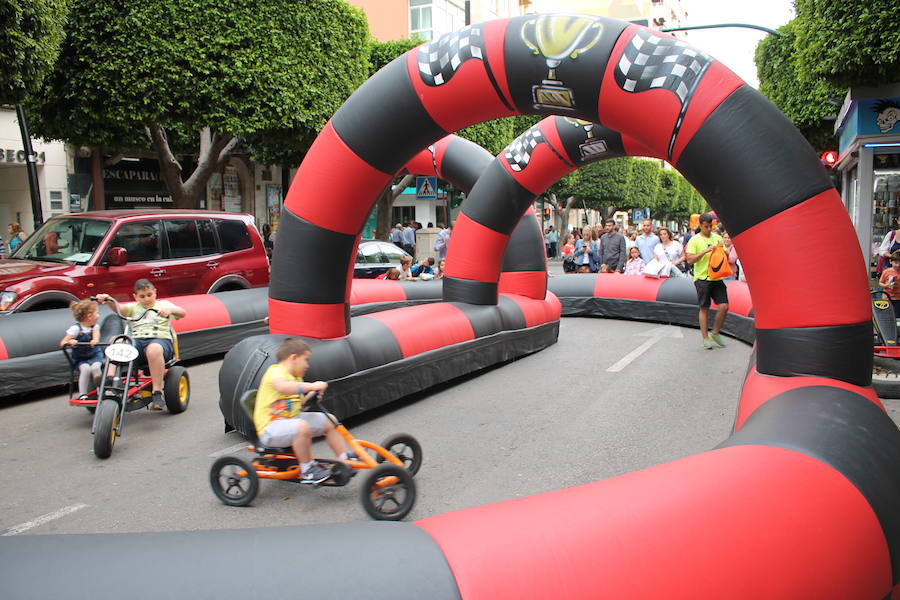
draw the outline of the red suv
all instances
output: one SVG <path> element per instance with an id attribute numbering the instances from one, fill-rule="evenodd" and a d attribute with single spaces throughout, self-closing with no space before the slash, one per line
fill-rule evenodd
<path id="1" fill-rule="evenodd" d="M 89 212 L 55 217 L 49 220 L 16 249 L 10 257 L 0 261 L 0 312 L 14 312 L 66 307 L 70 301 L 100 293 L 108 293 L 120 300 L 132 300 L 132 286 L 137 279 L 146 278 L 153 282 L 163 297 L 266 286 L 269 280 L 269 266 L 262 240 L 250 215 L 215 211 L 159 209 L 155 210 L 118 210 Z"/>

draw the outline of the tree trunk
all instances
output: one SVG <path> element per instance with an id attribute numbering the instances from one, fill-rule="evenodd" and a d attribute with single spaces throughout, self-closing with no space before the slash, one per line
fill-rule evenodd
<path id="1" fill-rule="evenodd" d="M 199 209 L 199 201 L 211 175 L 221 169 L 240 142 L 238 138 L 228 135 L 222 135 L 212 132 L 208 126 L 200 130 L 200 148 L 197 158 L 197 167 L 187 180 L 182 180 L 182 166 L 171 151 L 165 130 L 157 122 L 147 127 L 147 133 L 156 151 L 159 161 L 161 174 L 173 198 L 175 208 Z"/>
<path id="2" fill-rule="evenodd" d="M 104 186 L 102 148 L 98 147 L 91 147 L 91 168 L 92 186 L 93 204 L 88 208 L 91 210 L 105 210 L 105 191 Z"/>
<path id="3" fill-rule="evenodd" d="M 395 185 L 388 184 L 379 196 L 375 205 L 377 209 L 375 238 L 378 239 L 388 241 L 388 234 L 392 226 L 391 219 L 393 205 L 396 199 L 402 192 L 414 179 L 415 175 L 406 175 Z"/>

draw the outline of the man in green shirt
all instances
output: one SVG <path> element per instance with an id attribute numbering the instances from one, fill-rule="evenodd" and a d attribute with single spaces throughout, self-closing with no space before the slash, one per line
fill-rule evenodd
<path id="1" fill-rule="evenodd" d="M 721 280 L 710 280 L 708 271 L 709 255 L 716 245 L 723 245 L 723 239 L 717 234 L 712 233 L 712 217 L 708 212 L 700 216 L 700 233 L 691 237 L 685 249 L 685 255 L 688 263 L 693 264 L 694 282 L 698 297 L 699 311 L 699 321 L 703 347 L 708 350 L 725 347 L 720 332 L 728 311 L 728 300 L 726 284 Z M 712 332 L 707 333 L 711 299 L 717 303 L 717 311 Z"/>

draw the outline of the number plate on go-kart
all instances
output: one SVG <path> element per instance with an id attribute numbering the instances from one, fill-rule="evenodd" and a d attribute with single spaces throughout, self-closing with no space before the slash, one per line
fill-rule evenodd
<path id="1" fill-rule="evenodd" d="M 121 343 L 116 343 L 108 346 L 105 351 L 106 356 L 112 361 L 126 363 L 135 360 L 138 356 L 138 351 L 133 345 Z"/>

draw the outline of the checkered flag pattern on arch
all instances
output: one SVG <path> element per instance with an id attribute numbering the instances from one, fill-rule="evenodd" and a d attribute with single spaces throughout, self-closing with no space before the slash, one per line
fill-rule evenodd
<path id="1" fill-rule="evenodd" d="M 418 51 L 418 63 L 419 71 L 423 81 L 430 86 L 439 86 L 449 81 L 461 65 L 468 60 L 473 59 L 484 60 L 484 39 L 482 33 L 482 26 L 478 25 L 465 28 L 442 36 L 436 41 L 422 46 Z"/>
<path id="2" fill-rule="evenodd" d="M 626 47 L 615 71 L 616 82 L 624 90 L 635 93 L 655 89 L 666 89 L 676 94 L 683 106 L 692 89 L 713 59 L 703 52 L 691 47 L 683 41 L 655 35 L 646 29 L 638 29 L 635 35 Z"/>
<path id="3" fill-rule="evenodd" d="M 535 148 L 538 144 L 546 141 L 539 126 L 535 125 L 517 138 L 508 146 L 504 153 L 505 158 L 513 171 L 522 171 L 529 163 Z"/>

